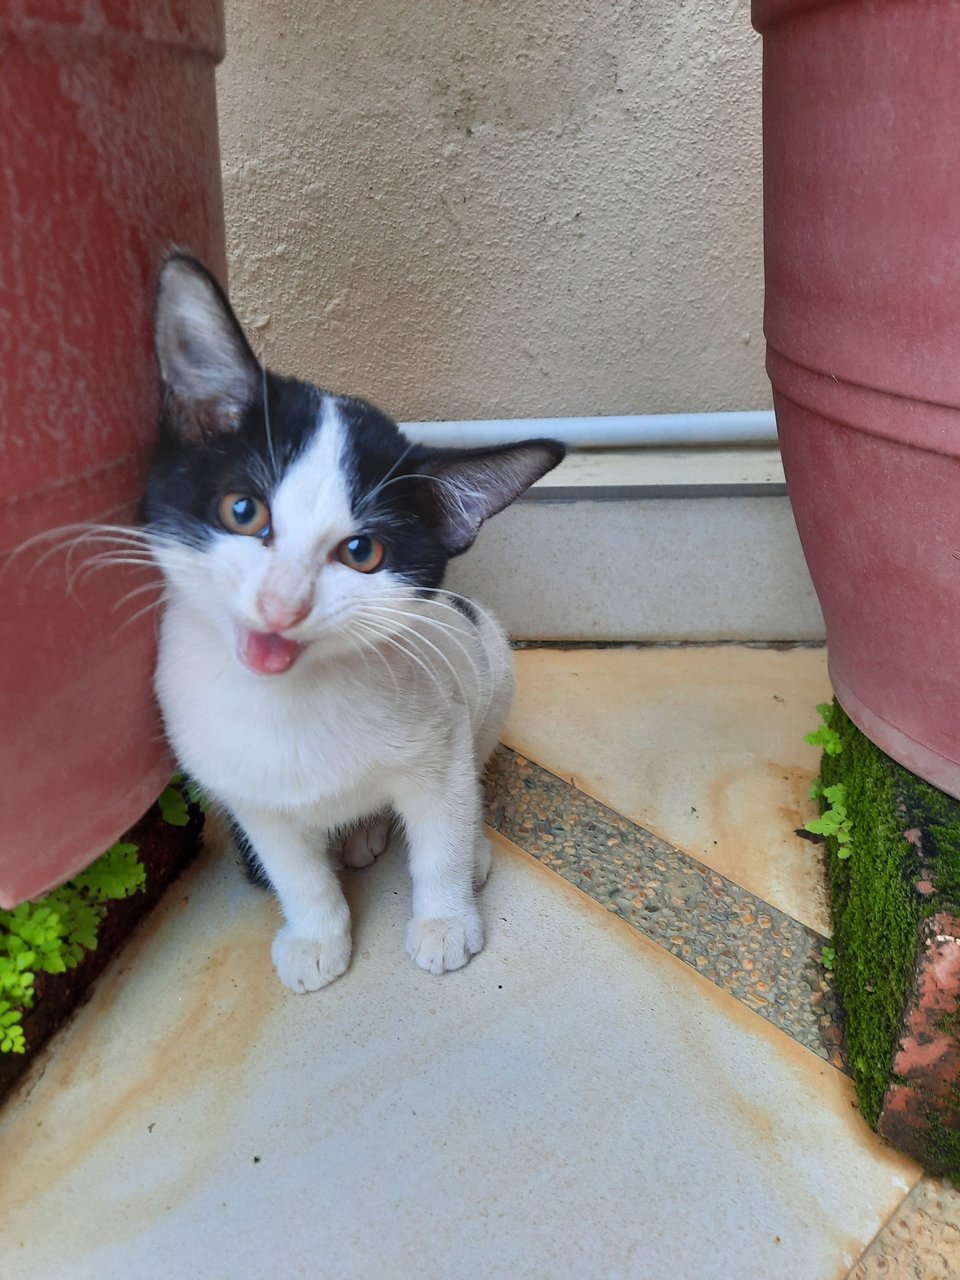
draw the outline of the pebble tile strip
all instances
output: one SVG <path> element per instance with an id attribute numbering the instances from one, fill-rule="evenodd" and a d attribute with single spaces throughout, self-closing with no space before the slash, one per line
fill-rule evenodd
<path id="1" fill-rule="evenodd" d="M 496 830 L 783 1031 L 843 1071 L 840 1013 L 836 995 L 819 957 L 826 939 L 545 769 L 505 747 L 500 747 L 487 768 L 486 820 Z"/>
<path id="2" fill-rule="evenodd" d="M 843 1071 L 838 999 L 819 959 L 824 938 L 557 776 L 502 746 L 488 766 L 485 818 L 496 830 L 772 1023 Z M 960 1275 L 960 1191 L 939 1179 L 923 1178 L 917 1183 L 847 1275 L 848 1280 L 953 1280 Z"/>
<path id="3" fill-rule="evenodd" d="M 848 1274 L 848 1280 L 955 1280 L 960 1273 L 960 1191 L 940 1180 L 925 1178 L 916 1185 L 877 1237 Z"/>

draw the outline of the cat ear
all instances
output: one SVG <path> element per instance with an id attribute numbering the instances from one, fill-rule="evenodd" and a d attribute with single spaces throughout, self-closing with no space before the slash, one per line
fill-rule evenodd
<path id="1" fill-rule="evenodd" d="M 445 548 L 450 555 L 456 555 L 468 549 L 475 539 L 483 521 L 504 509 L 532 484 L 559 463 L 565 455 L 565 447 L 558 442 L 544 439 L 503 446 L 465 451 L 443 450 L 432 451 L 418 466 L 419 471 L 433 476 L 436 480 L 434 497 L 437 505 L 436 527 Z"/>
<path id="2" fill-rule="evenodd" d="M 179 433 L 191 439 L 237 429 L 245 410 L 255 401 L 260 391 L 261 368 L 220 286 L 201 264 L 186 254 L 174 252 L 166 259 L 160 272 L 154 323 L 155 346 L 163 382 L 169 394 L 172 424 Z"/>

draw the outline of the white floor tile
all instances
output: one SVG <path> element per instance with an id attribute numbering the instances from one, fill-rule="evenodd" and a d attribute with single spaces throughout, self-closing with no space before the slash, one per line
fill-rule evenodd
<path id="1" fill-rule="evenodd" d="M 274 905 L 242 882 L 236 867 L 211 861 L 181 881 L 64 1036 L 33 1090 L 0 1115 L 0 1272 L 5 1280 L 316 1279 L 332 1280 L 556 1277 L 834 1280 L 855 1259 L 918 1175 L 911 1164 L 882 1150 L 854 1110 L 850 1082 L 503 841 L 485 898 L 489 948 L 464 971 L 438 979 L 417 971 L 401 952 L 408 889 L 398 855 L 348 879 L 355 910 L 356 957 L 347 976 L 316 996 L 294 997 L 278 986 L 267 960 Z"/>
<path id="2" fill-rule="evenodd" d="M 814 706 L 830 697 L 825 650 L 799 648 L 785 651 L 728 646 L 690 646 L 678 648 L 529 650 L 516 653 L 517 693 L 505 737 L 507 744 L 622 813 L 799 920 L 829 936 L 830 924 L 819 848 L 794 834 L 817 809 L 806 793 L 819 765 L 819 753 L 802 739 L 819 722 Z"/>

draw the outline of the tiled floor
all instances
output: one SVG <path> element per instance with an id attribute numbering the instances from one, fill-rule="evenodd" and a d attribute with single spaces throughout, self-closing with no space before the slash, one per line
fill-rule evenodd
<path id="1" fill-rule="evenodd" d="M 355 919 L 355 958 L 346 976 L 316 996 L 292 997 L 278 985 L 268 964 L 274 906 L 245 883 L 230 858 L 209 856 L 179 883 L 0 1118 L 0 1277 L 5 1280 L 309 1278 L 632 1278 L 836 1280 L 957 1275 L 960 1198 L 884 1147 L 862 1124 L 837 1048 L 836 1008 L 817 959 L 826 920 L 814 846 L 795 837 L 816 755 L 801 739 L 827 689 L 823 652 L 722 648 L 518 652 L 518 699 L 492 773 L 487 812 L 497 828 L 495 871 L 483 896 L 488 946 L 464 971 L 433 979 L 401 954 L 407 885 L 395 850 L 368 871 L 346 873 Z"/>
<path id="2" fill-rule="evenodd" d="M 527 650 L 517 654 L 519 678 L 506 743 L 814 929 L 829 933 L 829 916 L 816 856 L 793 832 L 815 810 L 806 796 L 811 776 L 818 766 L 817 750 L 803 742 L 803 735 L 817 724 L 815 706 L 829 695 L 823 648 L 757 649 L 739 646 L 680 646 L 644 649 Z"/>

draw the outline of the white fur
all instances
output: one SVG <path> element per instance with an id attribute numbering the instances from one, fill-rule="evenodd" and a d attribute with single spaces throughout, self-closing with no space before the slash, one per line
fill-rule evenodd
<path id="1" fill-rule="evenodd" d="M 355 530 L 339 461 L 344 429 L 333 397 L 320 401 L 321 427 L 313 442 L 287 474 L 274 497 L 271 543 L 225 533 L 203 550 L 178 547 L 155 552 L 168 582 L 168 597 L 161 628 L 156 687 L 171 740 L 185 768 L 243 827 L 276 889 L 286 922 L 275 938 L 272 953 L 279 977 L 293 991 L 314 990 L 339 976 L 350 962 L 350 915 L 331 860 L 339 845 L 348 862 L 370 860 L 385 843 L 382 831 L 342 838 L 342 828 L 393 810 L 405 830 L 413 885 L 413 916 L 406 935 L 406 949 L 419 966 L 435 973 L 460 967 L 483 946 L 483 929 L 474 891 L 489 871 L 490 852 L 482 831 L 479 772 L 497 741 L 513 690 L 509 648 L 500 627 L 485 614 L 476 625 L 444 600 L 418 601 L 411 588 L 386 570 L 364 576 L 333 559 L 336 545 Z M 307 602 L 308 616 L 284 633 L 307 646 L 283 675 L 257 676 L 237 658 L 237 626 L 265 630 L 264 600 L 269 608 Z"/>

